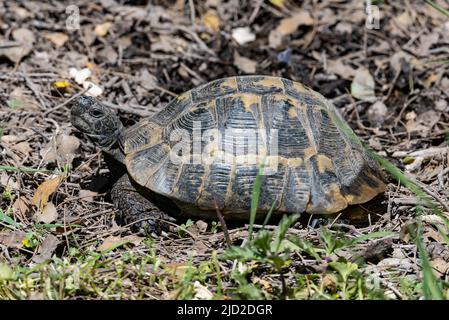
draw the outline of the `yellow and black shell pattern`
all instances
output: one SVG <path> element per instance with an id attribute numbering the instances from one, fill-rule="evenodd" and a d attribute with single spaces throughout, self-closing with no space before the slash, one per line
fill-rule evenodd
<path id="1" fill-rule="evenodd" d="M 336 122 L 336 117 L 344 122 L 333 105 L 321 95 L 297 82 L 282 78 L 265 76 L 238 76 L 216 80 L 200 86 L 182 94 L 169 103 L 162 111 L 130 128 L 124 133 L 122 144 L 126 157 L 125 161 L 129 174 L 139 185 L 173 200 L 186 215 L 215 218 L 217 208 L 229 219 L 248 219 L 254 185 L 263 162 L 264 168 L 271 167 L 263 174 L 257 211 L 259 216 L 267 212 L 274 203 L 275 213 L 303 213 L 326 214 L 338 212 L 350 205 L 364 203 L 386 189 L 379 167 L 362 146 L 348 137 Z M 201 150 L 202 158 L 190 151 Z M 250 148 L 251 143 L 257 148 Z"/>

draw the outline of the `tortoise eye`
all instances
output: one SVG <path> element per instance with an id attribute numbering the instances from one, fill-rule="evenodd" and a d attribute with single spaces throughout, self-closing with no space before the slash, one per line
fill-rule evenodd
<path id="1" fill-rule="evenodd" d="M 93 117 L 98 118 L 102 116 L 103 114 L 101 110 L 97 109 L 92 109 L 91 111 L 90 109 L 89 115 Z"/>

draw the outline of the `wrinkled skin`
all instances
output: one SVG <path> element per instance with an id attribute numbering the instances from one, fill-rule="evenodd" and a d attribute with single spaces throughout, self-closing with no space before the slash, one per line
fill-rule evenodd
<path id="1" fill-rule="evenodd" d="M 118 221 L 122 224 L 130 225 L 132 231 L 145 234 L 155 234 L 159 235 L 164 230 L 168 230 L 169 226 L 167 222 L 174 221 L 174 218 L 164 213 L 146 197 L 139 192 L 130 180 L 123 163 L 124 159 L 123 150 L 120 149 L 119 139 L 124 128 L 117 115 L 110 109 L 102 104 L 92 97 L 82 96 L 72 104 L 71 111 L 71 121 L 73 126 L 88 136 L 91 141 L 104 152 L 110 170 L 114 176 L 121 176 L 115 183 L 111 191 L 111 197 L 115 206 L 119 210 Z"/>
<path id="2" fill-rule="evenodd" d="M 73 126 L 85 134 L 99 147 L 103 149 L 110 149 L 116 143 L 123 126 L 117 116 L 108 108 L 97 101 L 92 97 L 82 96 L 72 105 L 71 112 L 71 121 Z"/>

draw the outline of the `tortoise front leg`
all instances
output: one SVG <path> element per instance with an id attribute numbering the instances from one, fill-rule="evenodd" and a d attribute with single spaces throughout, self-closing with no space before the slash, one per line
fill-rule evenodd
<path id="1" fill-rule="evenodd" d="M 171 222 L 175 221 L 175 219 L 163 212 L 149 200 L 139 193 L 130 181 L 128 176 L 126 173 L 115 183 L 111 191 L 111 197 L 115 207 L 119 210 L 118 219 L 121 223 L 127 224 L 131 224 L 131 231 L 143 234 L 150 234 L 154 233 L 160 235 L 162 230 L 167 231 L 169 230 L 169 225 L 167 221 Z"/>

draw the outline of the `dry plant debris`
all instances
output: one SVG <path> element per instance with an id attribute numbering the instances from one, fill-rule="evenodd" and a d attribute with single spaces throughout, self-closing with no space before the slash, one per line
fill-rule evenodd
<path id="1" fill-rule="evenodd" d="M 310 248 L 304 243 L 282 243 L 281 250 L 289 250 L 281 269 L 274 268 L 271 260 L 232 261 L 219 259 L 226 248 L 226 241 L 219 224 L 211 221 L 183 221 L 175 233 L 156 239 L 137 237 L 114 221 L 115 211 L 109 200 L 110 175 L 100 153 L 70 125 L 68 102 L 83 91 L 98 97 L 118 112 L 126 126 L 157 112 L 176 95 L 205 82 L 222 77 L 250 73 L 281 76 L 304 83 L 333 101 L 363 141 L 401 169 L 435 200 L 445 216 L 449 218 L 449 135 L 449 18 L 423 1 L 371 1 L 381 12 L 378 29 L 366 27 L 365 2 L 355 0 L 333 1 L 248 0 L 168 1 L 123 0 L 77 1 L 79 21 L 70 1 L 0 1 L 0 298 L 179 299 L 240 298 L 294 299 L 327 298 L 366 298 L 417 299 L 422 297 L 422 267 L 417 248 L 411 237 L 419 201 L 414 194 L 391 179 L 387 193 L 375 204 L 354 209 L 351 215 L 340 215 L 327 220 L 321 217 L 302 218 L 287 234 L 309 241 Z M 423 207 L 423 241 L 436 276 L 447 284 L 449 271 L 448 234 L 444 222 L 428 208 Z M 370 290 L 353 292 L 349 284 L 360 276 L 374 275 Z M 248 237 L 247 226 L 228 226 L 231 240 L 237 245 Z M 380 239 L 368 239 L 349 245 L 350 241 L 376 232 L 391 232 Z M 447 7 L 447 1 L 435 0 L 440 6 Z M 267 229 L 276 232 L 277 227 L 268 225 Z M 339 250 L 329 249 L 332 242 Z M 447 298 L 448 286 L 442 288 Z"/>

